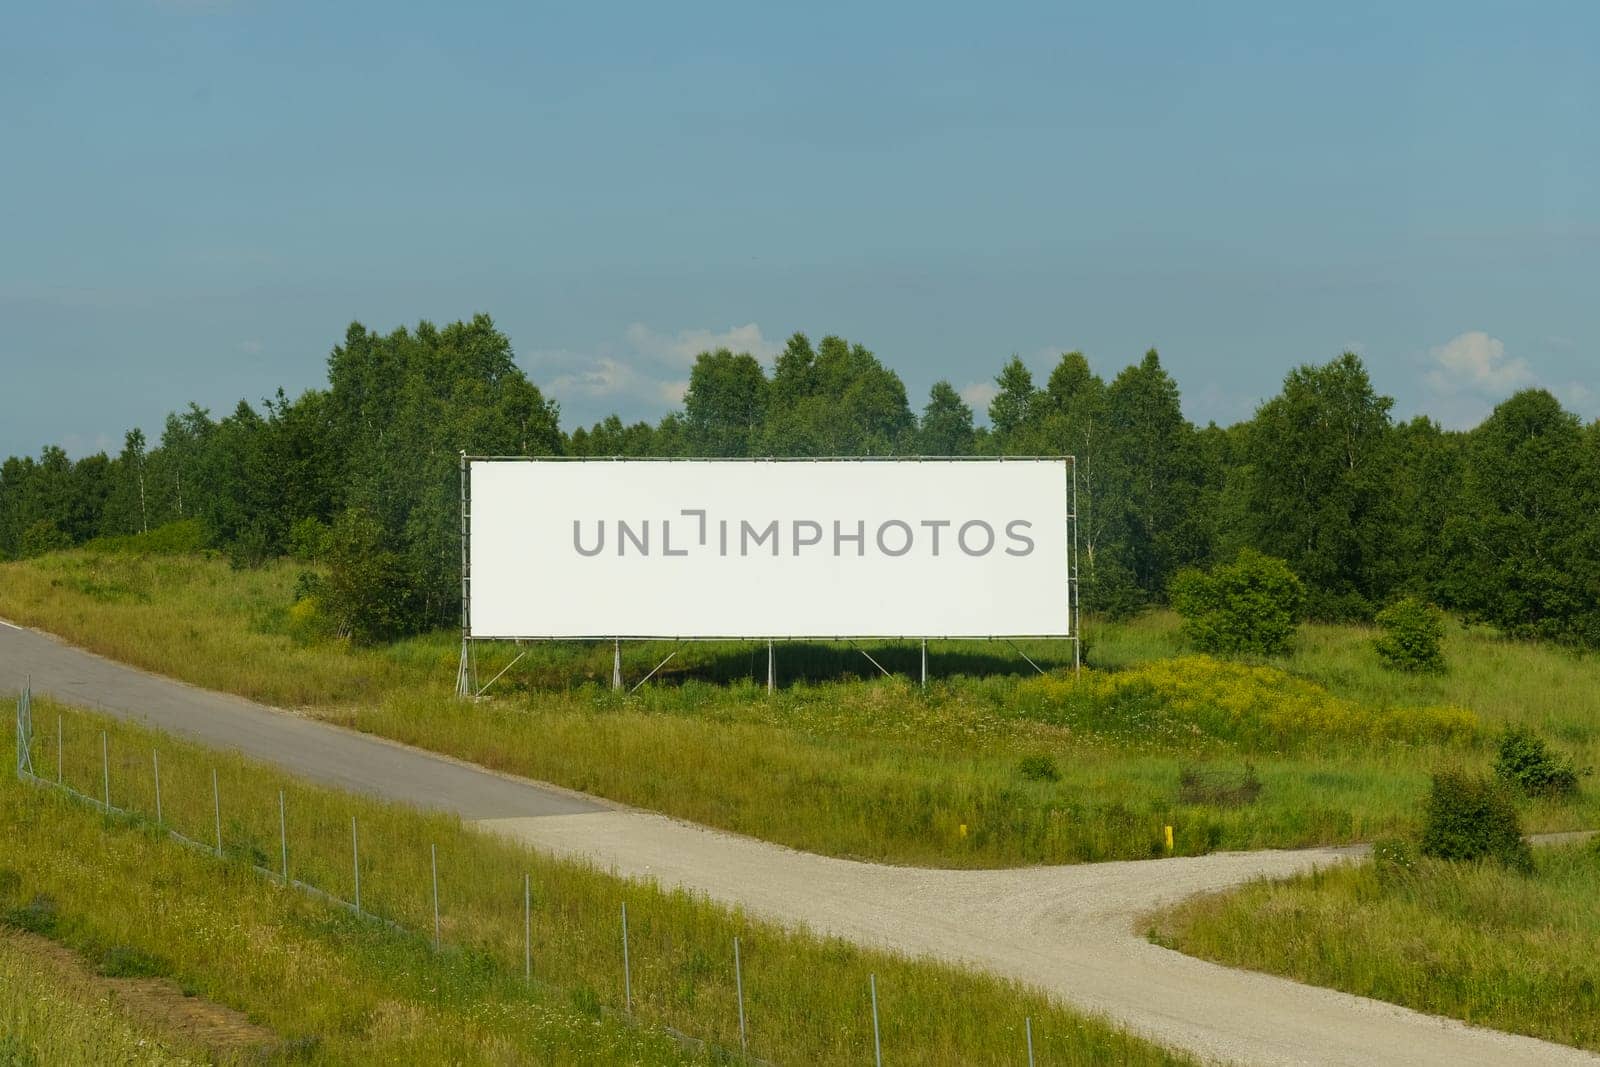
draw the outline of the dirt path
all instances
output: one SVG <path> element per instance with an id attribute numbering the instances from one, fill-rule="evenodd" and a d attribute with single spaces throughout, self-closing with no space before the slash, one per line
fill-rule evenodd
<path id="1" fill-rule="evenodd" d="M 180 1049 L 197 1049 L 227 1059 L 253 1054 L 263 1058 L 282 1043 L 277 1033 L 252 1022 L 244 1014 L 204 998 L 187 995 L 177 984 L 166 978 L 106 977 L 98 973 L 78 953 L 48 938 L 28 932 L 0 927 L 0 944 L 28 959 L 54 986 L 81 1001 L 107 1003 L 147 1033 Z"/>
<path id="2" fill-rule="evenodd" d="M 1328 849 L 1217 854 L 1203 857 L 995 871 L 945 871 L 881 866 L 807 854 L 524 782 L 126 668 L 34 633 L 0 626 L 0 689 L 13 689 L 31 672 L 34 690 L 142 720 L 267 760 L 319 780 L 459 812 L 493 832 L 556 854 L 584 858 L 621 875 L 697 891 L 757 916 L 870 945 L 960 963 L 1037 986 L 1078 1007 L 1101 1013 L 1152 1039 L 1218 1060 L 1259 1064 L 1429 1065 L 1600 1064 L 1600 1058 L 1570 1048 L 1485 1030 L 1363 998 L 1199 961 L 1147 943 L 1138 931 L 1140 916 L 1193 894 L 1223 890 L 1260 876 L 1284 877 L 1348 859 L 1358 850 Z M 328 747 L 360 764 L 329 770 Z"/>

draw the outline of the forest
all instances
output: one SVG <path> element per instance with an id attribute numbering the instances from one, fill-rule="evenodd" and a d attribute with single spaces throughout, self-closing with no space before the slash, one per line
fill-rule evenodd
<path id="1" fill-rule="evenodd" d="M 288 555 L 319 565 L 305 576 L 342 633 L 370 642 L 455 624 L 459 610 L 458 454 L 680 457 L 1070 455 L 1077 457 L 1084 602 L 1090 611 L 1119 617 L 1165 601 L 1179 571 L 1229 561 L 1248 548 L 1285 561 L 1305 586 L 1307 614 L 1323 620 L 1365 620 L 1402 595 L 1414 595 L 1508 634 L 1600 647 L 1600 423 L 1586 424 L 1544 389 L 1516 392 L 1470 431 L 1448 431 L 1426 416 L 1399 422 L 1355 354 L 1293 368 L 1247 422 L 1196 426 L 1183 416 L 1179 389 L 1154 350 L 1108 378 L 1078 352 L 1065 353 L 1042 383 L 1015 356 L 999 368 L 986 427 L 948 381 L 937 382 L 916 411 L 899 376 L 860 343 L 795 333 L 768 370 L 751 354 L 719 350 L 697 357 L 681 407 L 654 424 L 609 418 L 590 427 L 561 428 L 559 408 L 518 368 L 510 340 L 485 314 L 467 321 L 377 333 L 353 323 L 329 356 L 326 386 L 247 402 L 219 417 L 193 403 L 168 415 L 157 442 L 129 429 L 120 453 L 71 458 L 55 444 L 0 465 L 0 559 L 24 558 L 88 543 L 166 551 L 214 551 L 243 568 Z"/>

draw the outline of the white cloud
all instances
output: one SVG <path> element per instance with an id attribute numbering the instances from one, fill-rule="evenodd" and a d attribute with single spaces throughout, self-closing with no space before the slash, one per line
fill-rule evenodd
<path id="1" fill-rule="evenodd" d="M 688 386 L 687 373 L 700 353 L 725 348 L 738 353 L 749 353 L 770 367 L 782 345 L 767 339 L 756 322 L 720 330 L 697 328 L 664 333 L 639 322 L 629 325 L 618 340 L 596 344 L 594 351 L 543 350 L 530 353 L 526 359 L 533 378 L 547 393 L 563 403 L 563 425 L 585 425 L 615 412 L 626 421 L 658 419 L 666 410 L 681 404 Z"/>
<path id="2" fill-rule="evenodd" d="M 1472 393 L 1497 400 L 1533 382 L 1534 374 L 1526 360 L 1506 358 L 1504 342 L 1481 331 L 1469 331 L 1431 349 L 1429 355 L 1430 368 L 1425 377 L 1429 388 L 1444 394 Z"/>
<path id="3" fill-rule="evenodd" d="M 978 381 L 966 385 L 959 390 L 960 395 L 972 408 L 980 420 L 986 418 L 986 413 L 990 404 L 998 394 L 998 388 L 993 381 Z"/>
<path id="4" fill-rule="evenodd" d="M 625 335 L 628 342 L 639 354 L 658 360 L 691 366 L 700 353 L 726 348 L 736 353 L 748 353 L 769 365 L 781 349 L 780 344 L 765 339 L 759 326 L 754 323 L 731 327 L 721 333 L 705 329 L 682 330 L 675 335 L 659 333 L 640 323 L 629 325 Z"/>

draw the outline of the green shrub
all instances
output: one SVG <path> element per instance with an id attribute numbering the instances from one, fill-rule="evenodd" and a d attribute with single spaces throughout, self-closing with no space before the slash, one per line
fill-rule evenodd
<path id="1" fill-rule="evenodd" d="M 1445 666 L 1441 645 L 1444 633 L 1444 615 L 1437 608 L 1413 596 L 1405 596 L 1376 615 L 1376 622 L 1382 632 L 1374 641 L 1374 647 L 1386 667 L 1396 670 L 1432 673 L 1442 671 Z"/>
<path id="2" fill-rule="evenodd" d="M 1387 836 L 1374 841 L 1372 847 L 1372 858 L 1374 870 L 1380 885 L 1391 887 L 1405 883 L 1414 872 L 1419 861 L 1418 849 L 1415 843 L 1408 839 L 1396 836 Z"/>
<path id="3" fill-rule="evenodd" d="M 1199 650 L 1216 653 L 1243 653 L 1280 654 L 1288 651 L 1304 600 L 1304 587 L 1285 562 L 1249 549 L 1243 549 L 1233 563 L 1216 566 L 1209 574 L 1192 569 L 1180 572 L 1169 588 L 1173 608 L 1184 617 L 1183 630 L 1186 637 Z"/>
<path id="4" fill-rule="evenodd" d="M 1227 807 L 1240 807 L 1254 802 L 1260 796 L 1263 786 L 1252 764 L 1247 763 L 1242 772 L 1186 767 L 1180 770 L 1178 799 L 1181 804 Z"/>
<path id="5" fill-rule="evenodd" d="M 1060 778 L 1060 772 L 1053 757 L 1046 754 L 1037 754 L 1023 757 L 1019 764 L 1018 771 L 1023 778 L 1034 781 L 1057 782 Z"/>
<path id="6" fill-rule="evenodd" d="M 1558 757 L 1551 752 L 1543 739 L 1529 727 L 1510 726 L 1502 733 L 1494 769 L 1499 779 L 1530 797 L 1564 798 L 1576 793 L 1578 785 L 1578 774 L 1570 760 Z"/>
<path id="7" fill-rule="evenodd" d="M 1441 859 L 1463 861 L 1494 859 L 1515 870 L 1526 872 L 1532 869 L 1531 849 L 1523 836 L 1518 814 L 1509 794 L 1495 779 L 1450 770 L 1435 773 L 1427 803 L 1421 845 L 1422 854 Z"/>
<path id="8" fill-rule="evenodd" d="M 298 520 L 289 527 L 287 543 L 290 554 L 297 560 L 304 562 L 310 562 L 321 558 L 325 552 L 329 533 L 328 525 L 314 517 L 307 516 Z"/>

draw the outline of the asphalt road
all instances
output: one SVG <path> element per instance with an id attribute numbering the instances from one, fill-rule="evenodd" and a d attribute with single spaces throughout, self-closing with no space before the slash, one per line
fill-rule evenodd
<path id="1" fill-rule="evenodd" d="M 604 802 L 553 787 L 541 786 L 367 735 L 147 673 L 64 644 L 50 636 L 0 621 L 0 692 L 16 693 L 30 678 L 33 692 L 114 714 L 277 765 L 319 783 L 423 807 L 452 811 L 468 819 L 570 815 L 610 810 Z"/>
<path id="2" fill-rule="evenodd" d="M 1021 981 L 1155 1040 L 1214 1061 L 1258 1064 L 1421 1065 L 1600 1065 L 1600 1058 L 1570 1048 L 1501 1033 L 1263 974 L 1224 968 L 1154 946 L 1141 937 L 1142 916 L 1188 896 L 1349 861 L 1360 849 L 1269 851 L 1133 862 L 989 871 L 954 871 L 891 867 L 808 854 L 512 778 L 125 667 L 0 622 L 0 691 L 16 689 L 30 673 L 34 691 L 135 719 L 269 762 L 330 785 L 460 813 L 487 830 L 554 854 L 589 860 L 608 871 L 702 894 L 762 918 L 916 956 L 928 956 Z"/>

